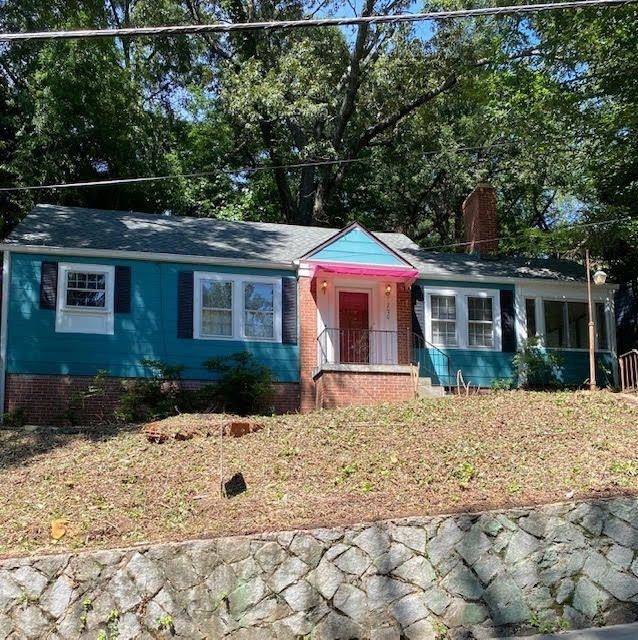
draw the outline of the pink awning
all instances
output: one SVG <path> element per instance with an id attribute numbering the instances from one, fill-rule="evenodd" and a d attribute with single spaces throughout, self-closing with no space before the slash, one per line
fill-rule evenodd
<path id="1" fill-rule="evenodd" d="M 419 274 L 418 270 L 410 267 L 385 266 L 381 265 L 365 265 L 347 264 L 331 262 L 319 262 L 313 264 L 313 275 L 320 273 L 343 275 L 368 276 L 406 280 L 413 280 L 417 278 Z"/>

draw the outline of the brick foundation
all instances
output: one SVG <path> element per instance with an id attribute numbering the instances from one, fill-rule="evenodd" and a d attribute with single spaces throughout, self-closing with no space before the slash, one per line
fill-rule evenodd
<path id="1" fill-rule="evenodd" d="M 415 397 L 413 378 L 409 373 L 398 372 L 394 373 L 382 372 L 320 371 L 315 377 L 315 409 L 332 408 L 342 406 L 350 406 L 373 405 L 385 402 L 395 402 L 408 400 Z"/>
<path id="2" fill-rule="evenodd" d="M 24 413 L 27 424 L 44 425 L 87 425 L 106 422 L 111 420 L 118 401 L 124 392 L 121 378 L 107 378 L 105 394 L 76 399 L 79 393 L 86 392 L 95 379 L 90 376 L 69 376 L 8 374 L 6 378 L 5 405 L 5 412 L 11 413 L 21 409 Z M 276 413 L 293 413 L 299 410 L 299 383 L 276 383 L 273 404 Z M 183 388 L 196 389 L 211 382 L 205 381 L 182 381 Z"/>

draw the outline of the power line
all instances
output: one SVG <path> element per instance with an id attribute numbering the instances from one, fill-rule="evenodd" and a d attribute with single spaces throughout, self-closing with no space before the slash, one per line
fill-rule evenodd
<path id="1" fill-rule="evenodd" d="M 39 190 L 118 185 L 170 180 L 185 178 L 196 178 L 216 176 L 222 173 L 233 175 L 244 173 L 254 173 L 269 170 L 283 170 L 325 166 L 354 163 L 363 161 L 363 159 L 351 159 L 347 160 L 332 160 L 308 162 L 286 165 L 278 165 L 247 168 L 240 168 L 236 170 L 226 170 L 202 172 L 145 177 L 127 178 L 66 183 L 9 187 L 0 187 L 0 192 L 23 191 L 34 191 Z"/>
<path id="2" fill-rule="evenodd" d="M 8 187 L 0 187 L 0 192 L 33 191 L 53 189 L 78 188 L 104 186 L 109 186 L 181 179 L 199 178 L 215 176 L 221 174 L 235 175 L 243 173 L 255 173 L 260 171 L 301 169 L 309 167 L 317 167 L 350 164 L 365 161 L 369 158 L 316 161 L 293 164 L 238 168 L 234 170 L 224 169 L 216 171 L 141 177 L 86 181 L 67 183 L 57 183 L 42 185 L 31 185 Z M 478 151 L 501 147 L 507 147 L 517 144 L 517 141 L 495 143 L 481 146 L 472 146 L 456 147 L 451 151 Z M 430 156 L 442 153 L 444 149 L 421 152 L 420 156 Z"/>
<path id="3" fill-rule="evenodd" d="M 637 219 L 631 216 L 617 219 L 610 219 L 602 221 L 583 223 L 575 223 L 554 229 L 551 231 L 559 231 L 583 228 L 605 226 L 613 224 L 617 224 L 630 221 L 637 221 Z M 502 241 L 512 239 L 509 237 L 497 237 L 478 241 L 466 242 L 460 242 L 424 247 L 420 247 L 425 251 L 436 251 L 440 249 L 449 249 L 467 246 L 471 244 L 482 244 Z"/>
<path id="4" fill-rule="evenodd" d="M 332 18 L 268 21 L 237 23 L 220 22 L 211 24 L 121 28 L 10 33 L 0 33 L 0 42 L 39 40 L 57 40 L 126 37 L 195 35 L 207 33 L 225 33 L 258 30 L 285 30 L 316 27 L 343 26 L 354 26 L 368 24 L 387 24 L 410 23 L 422 21 L 436 21 L 515 14 L 530 14 L 549 11 L 604 7 L 613 8 L 636 3 L 638 0 L 575 0 L 567 2 L 557 2 L 471 9 L 407 14 L 362 16 L 347 18 Z"/>

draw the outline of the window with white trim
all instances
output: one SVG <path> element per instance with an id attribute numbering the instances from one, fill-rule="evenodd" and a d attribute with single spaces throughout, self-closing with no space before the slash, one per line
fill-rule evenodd
<path id="1" fill-rule="evenodd" d="M 439 346 L 453 346 L 457 344 L 456 329 L 456 301 L 455 296 L 447 295 L 431 295 L 430 299 L 431 315 L 431 322 L 432 344 Z"/>
<path id="2" fill-rule="evenodd" d="M 232 339 L 281 342 L 281 279 L 258 276 L 244 276 L 198 272 L 195 274 L 194 301 L 194 337 L 202 339 Z"/>
<path id="3" fill-rule="evenodd" d="M 493 347 L 494 339 L 493 306 L 491 297 L 480 297 L 468 296 L 467 300 L 468 316 L 468 346 L 475 347 Z"/>
<path id="4" fill-rule="evenodd" d="M 59 268 L 56 313 L 56 331 L 61 332 L 93 333 L 102 334 L 114 334 L 114 310 L 113 306 L 114 280 L 114 266 L 104 265 L 69 263 L 60 263 Z"/>
<path id="5" fill-rule="evenodd" d="M 543 345 L 549 348 L 586 350 L 589 346 L 588 328 L 589 320 L 588 305 L 586 301 L 569 301 L 547 298 L 526 298 L 526 325 L 528 337 L 541 333 L 541 328 L 536 326 L 536 305 L 539 304 L 540 313 L 539 318 L 542 323 Z M 594 314 L 596 349 L 605 350 L 609 349 L 609 340 L 604 303 L 594 302 Z"/>
<path id="6" fill-rule="evenodd" d="M 449 290 L 426 289 L 426 339 L 435 346 L 490 350 L 501 350 L 500 306 L 498 290 L 488 290 L 484 291 L 467 289 Z"/>

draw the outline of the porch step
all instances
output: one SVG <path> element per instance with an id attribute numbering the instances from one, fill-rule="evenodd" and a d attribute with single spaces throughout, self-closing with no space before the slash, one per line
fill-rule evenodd
<path id="1" fill-rule="evenodd" d="M 419 398 L 432 397 L 442 397 L 446 395 L 444 387 L 440 386 L 433 386 L 431 378 L 424 377 L 426 378 L 419 378 L 417 389 L 417 394 Z"/>

